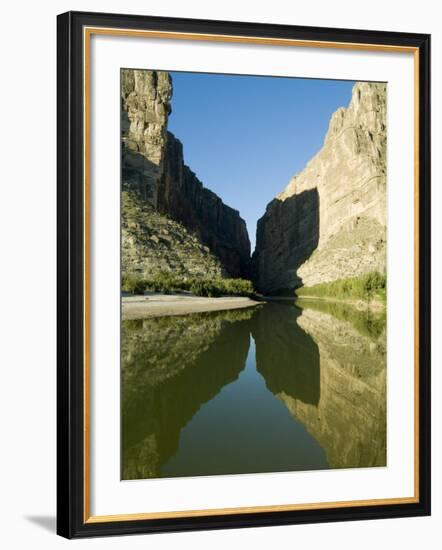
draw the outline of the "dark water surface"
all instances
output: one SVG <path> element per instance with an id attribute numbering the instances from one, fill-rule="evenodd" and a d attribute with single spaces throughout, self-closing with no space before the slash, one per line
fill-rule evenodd
<path id="1" fill-rule="evenodd" d="M 385 315 L 377 315 L 338 304 L 305 300 L 296 304 L 283 302 L 266 304 L 250 309 L 169 317 L 123 322 L 122 347 L 122 479 L 128 479 L 305 470 L 381 466 L 386 465 L 386 410 Z"/>

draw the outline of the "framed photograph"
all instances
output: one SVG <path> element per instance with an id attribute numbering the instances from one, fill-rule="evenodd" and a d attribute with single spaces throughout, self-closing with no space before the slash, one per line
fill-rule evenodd
<path id="1" fill-rule="evenodd" d="M 58 533 L 66 538 L 428 515 L 430 508 L 430 35 L 75 12 L 58 16 Z"/>

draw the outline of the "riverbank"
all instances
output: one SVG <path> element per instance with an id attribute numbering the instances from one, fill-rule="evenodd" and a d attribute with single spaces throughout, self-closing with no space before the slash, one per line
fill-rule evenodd
<path id="1" fill-rule="evenodd" d="M 214 298 L 194 296 L 189 294 L 172 294 L 168 295 L 153 293 L 148 295 L 128 296 L 122 296 L 122 319 L 127 320 L 140 319 L 164 316 L 183 315 L 185 314 L 246 308 L 253 307 L 261 303 L 248 297 L 233 297 L 229 296 Z"/>
<path id="2" fill-rule="evenodd" d="M 360 311 L 363 311 L 369 309 L 373 311 L 383 311 L 386 307 L 386 302 L 374 299 L 367 301 L 359 299 L 342 299 L 333 297 L 319 296 L 312 296 L 314 295 L 304 296 L 288 295 L 286 296 L 262 296 L 263 301 L 289 301 L 297 303 L 307 301 L 316 301 L 341 304 L 350 306 Z"/>
<path id="3" fill-rule="evenodd" d="M 295 297 L 296 302 L 301 301 L 318 301 L 343 304 L 351 306 L 359 310 L 363 310 L 370 309 L 374 311 L 383 311 L 386 307 L 386 302 L 374 299 L 369 301 L 365 301 L 360 299 L 343 299 L 331 297 L 321 296 L 322 297 L 310 295 L 308 296 L 303 296 Z"/>

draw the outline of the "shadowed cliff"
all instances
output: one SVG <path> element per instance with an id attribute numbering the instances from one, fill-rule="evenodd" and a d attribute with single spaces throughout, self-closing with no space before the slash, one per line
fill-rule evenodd
<path id="1" fill-rule="evenodd" d="M 250 243 L 245 222 L 240 216 L 238 211 L 224 204 L 220 197 L 208 189 L 204 187 L 193 171 L 184 162 L 183 145 L 172 133 L 168 132 L 163 174 L 158 187 L 158 210 L 170 216 L 181 223 L 198 237 L 202 243 L 208 246 L 224 267 L 227 276 L 248 278 L 250 274 Z"/>
<path id="2" fill-rule="evenodd" d="M 121 128 L 122 150 L 122 187 L 129 192 L 133 191 L 132 202 L 138 202 L 138 208 L 148 208 L 180 223 L 187 232 L 198 239 L 201 244 L 207 247 L 207 256 L 212 255 L 220 266 L 219 271 L 227 276 L 248 278 L 250 274 L 250 243 L 245 223 L 238 211 L 224 204 L 220 197 L 203 186 L 191 169 L 185 165 L 182 143 L 167 131 L 168 116 L 171 110 L 172 86 L 171 77 L 167 72 L 123 69 L 121 73 Z M 132 235 L 131 247 L 136 251 L 139 247 L 139 256 L 146 252 L 139 244 L 144 239 L 145 227 L 140 223 Z M 148 261 L 139 266 L 141 276 L 149 276 L 156 269 L 154 261 Z M 123 227 L 123 255 L 125 251 L 125 227 Z M 172 241 L 171 246 L 180 247 L 181 243 Z M 126 217 L 124 202 L 121 216 Z M 152 233 L 153 227 L 149 226 L 147 232 Z M 167 256 L 168 251 L 163 249 L 162 254 Z M 167 270 L 170 262 L 164 261 Z M 187 267 L 182 265 L 184 272 Z"/>
<path id="3" fill-rule="evenodd" d="M 252 258 L 253 274 L 257 289 L 264 292 L 295 288 L 302 285 L 302 280 L 297 273 L 298 269 L 311 255 L 317 247 L 319 238 L 319 195 L 317 189 L 311 189 L 290 197 L 283 201 L 278 198 L 274 199 L 267 207 L 265 215 L 257 221 L 256 248 Z"/>

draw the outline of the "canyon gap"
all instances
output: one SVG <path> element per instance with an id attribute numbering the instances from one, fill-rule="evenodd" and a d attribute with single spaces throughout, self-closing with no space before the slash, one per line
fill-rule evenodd
<path id="1" fill-rule="evenodd" d="M 184 162 L 183 145 L 166 127 L 171 110 L 172 82 L 168 72 L 125 69 L 121 71 L 122 189 L 122 274 L 132 271 L 146 277 L 160 271 L 172 271 L 180 275 L 244 277 L 253 279 L 258 290 L 265 293 L 311 285 L 359 275 L 371 271 L 385 272 L 386 264 L 386 85 L 377 83 L 358 83 L 354 86 L 351 101 L 347 108 L 340 108 L 333 114 L 323 146 L 300 173 L 293 177 L 283 192 L 268 204 L 265 213 L 258 222 L 255 253 L 250 261 L 250 244 L 245 223 L 238 211 L 224 204 L 218 196 L 204 186 Z"/>

